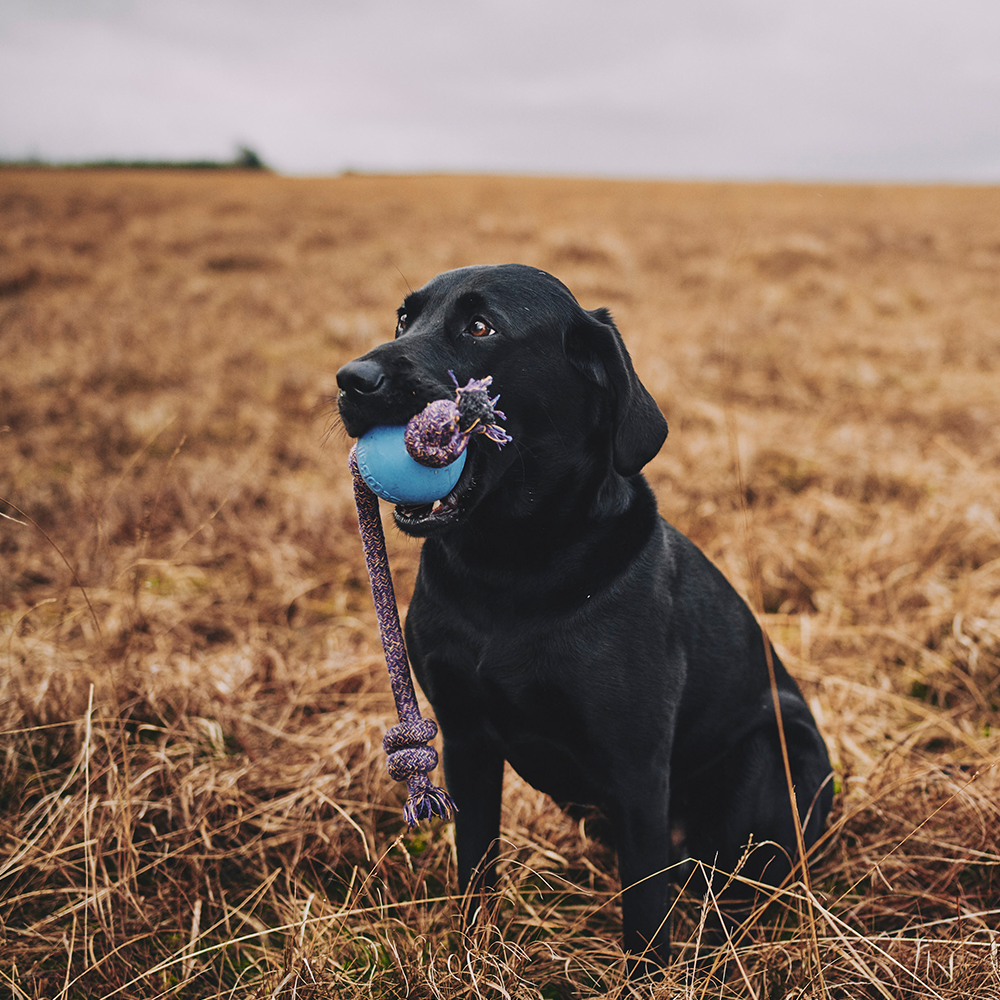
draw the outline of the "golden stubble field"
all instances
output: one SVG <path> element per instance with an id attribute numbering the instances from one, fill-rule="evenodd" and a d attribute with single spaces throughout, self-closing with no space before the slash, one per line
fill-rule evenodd
<path id="1" fill-rule="evenodd" d="M 807 881 L 791 886 L 735 947 L 730 980 L 710 985 L 698 972 L 712 961 L 698 945 L 702 900 L 682 898 L 675 919 L 678 957 L 663 988 L 672 995 L 744 997 L 955 997 L 1000 995 L 1000 726 L 1000 189 L 667 184 L 484 178 L 279 178 L 268 174 L 0 171 L 0 711 L 0 986 L 17 997 L 551 997 L 629 994 L 619 950 L 613 856 L 542 796 L 508 775 L 504 819 L 505 883 L 495 929 L 462 934 L 447 823 L 406 835 L 378 744 L 392 717 L 345 464 L 348 445 L 330 405 L 337 367 L 391 335 L 398 301 L 440 270 L 471 263 L 521 261 L 555 272 L 587 307 L 610 306 L 672 433 L 648 471 L 666 517 L 696 540 L 746 595 L 809 697 L 835 760 L 839 790 L 830 831 Z M 419 545 L 390 532 L 391 559 L 404 608 Z"/>

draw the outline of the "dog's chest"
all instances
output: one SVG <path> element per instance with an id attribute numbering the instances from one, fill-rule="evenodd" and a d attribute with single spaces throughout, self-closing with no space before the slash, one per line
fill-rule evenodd
<path id="1" fill-rule="evenodd" d="M 524 739 L 550 739 L 556 735 L 562 742 L 570 741 L 582 727 L 584 708 L 580 701 L 573 659 L 555 640 L 523 629 L 496 627 L 489 631 L 478 630 L 474 635 L 467 631 L 450 636 L 438 632 L 435 644 L 427 646 L 423 669 L 417 668 L 419 676 L 433 702 L 461 712 L 485 725 L 492 735 L 506 744 Z"/>
<path id="2" fill-rule="evenodd" d="M 446 617 L 417 601 L 411 607 L 408 628 L 415 673 L 434 709 L 446 741 L 452 733 L 471 734 L 500 750 L 516 771 L 533 786 L 564 802 L 603 804 L 613 781 L 607 761 L 631 741 L 636 709 L 631 692 L 607 671 L 592 642 L 577 629 L 555 629 L 522 620 L 516 625 L 496 620 L 469 622 L 451 606 Z"/>
<path id="3" fill-rule="evenodd" d="M 487 647 L 472 669 L 466 706 L 478 706 L 478 717 L 485 737 L 502 749 L 504 757 L 519 774 L 533 786 L 564 802 L 594 802 L 602 798 L 598 770 L 600 734 L 595 731 L 593 712 L 573 676 L 572 665 L 559 656 L 559 650 L 540 640 L 529 644 L 497 641 Z"/>

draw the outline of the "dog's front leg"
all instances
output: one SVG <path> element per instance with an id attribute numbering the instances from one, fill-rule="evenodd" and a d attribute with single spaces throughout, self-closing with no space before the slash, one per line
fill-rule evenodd
<path id="1" fill-rule="evenodd" d="M 669 911 L 672 889 L 669 868 L 671 864 L 668 795 L 665 790 L 648 795 L 644 800 L 624 804 L 617 819 L 619 868 L 622 886 L 623 942 L 633 974 L 655 973 L 670 961 L 670 940 Z"/>
<path id="2" fill-rule="evenodd" d="M 504 757 L 491 746 L 474 738 L 458 738 L 444 733 L 444 764 L 447 787 L 457 807 L 455 826 L 459 884 L 461 891 L 469 893 L 469 918 L 471 923 L 481 904 L 483 894 L 495 888 L 504 763 Z"/>

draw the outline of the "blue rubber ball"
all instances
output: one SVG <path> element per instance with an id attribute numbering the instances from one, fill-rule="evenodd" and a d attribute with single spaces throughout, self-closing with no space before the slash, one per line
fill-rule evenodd
<path id="1" fill-rule="evenodd" d="M 462 451 L 456 460 L 443 468 L 429 468 L 415 461 L 407 452 L 404 442 L 405 425 L 395 426 L 377 426 L 358 439 L 356 446 L 357 464 L 362 477 L 375 494 L 391 503 L 423 504 L 444 498 L 458 482 L 466 460 L 466 452 Z"/>

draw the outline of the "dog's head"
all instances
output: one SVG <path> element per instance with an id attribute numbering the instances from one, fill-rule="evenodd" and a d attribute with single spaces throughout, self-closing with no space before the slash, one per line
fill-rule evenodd
<path id="1" fill-rule="evenodd" d="M 490 441 L 475 437 L 469 443 L 469 458 L 457 486 L 440 505 L 415 508 L 396 506 L 395 521 L 404 532 L 419 536 L 435 534 L 468 520 L 476 510 L 519 519 L 541 510 L 556 496 L 596 494 L 609 477 L 632 477 L 658 452 L 668 432 L 665 419 L 636 375 L 620 335 L 606 309 L 585 311 L 562 283 L 548 273 L 524 265 L 472 266 L 441 274 L 406 298 L 399 309 L 395 338 L 340 368 L 338 406 L 345 430 L 355 438 L 379 424 L 403 424 L 432 400 L 454 396 L 450 369 L 461 383 L 490 375 L 514 443 L 499 451 Z"/>

